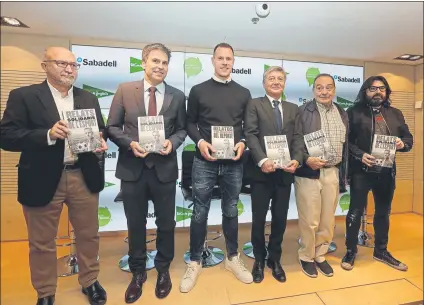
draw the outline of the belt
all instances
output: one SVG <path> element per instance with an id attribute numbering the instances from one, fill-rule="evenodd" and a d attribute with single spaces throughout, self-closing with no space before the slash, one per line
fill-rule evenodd
<path id="1" fill-rule="evenodd" d="M 81 166 L 77 163 L 73 164 L 63 164 L 63 170 L 70 170 L 79 169 L 80 167 Z"/>

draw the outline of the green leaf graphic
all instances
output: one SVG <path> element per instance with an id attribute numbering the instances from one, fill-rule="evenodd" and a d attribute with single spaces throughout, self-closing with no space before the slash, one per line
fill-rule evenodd
<path id="1" fill-rule="evenodd" d="M 108 208 L 106 207 L 99 207 L 98 212 L 98 218 L 99 226 L 101 227 L 105 226 L 110 223 L 111 219 L 111 214 Z"/>
<path id="2" fill-rule="evenodd" d="M 354 105 L 354 102 L 351 101 L 341 97 L 337 96 L 337 104 L 338 104 L 343 108 L 346 110 L 348 108 Z"/>
<path id="3" fill-rule="evenodd" d="M 318 68 L 310 67 L 312 68 L 308 68 L 306 72 L 306 79 L 308 83 L 309 86 L 313 85 L 313 84 L 315 77 L 319 75 L 320 74 L 320 70 Z"/>
<path id="4" fill-rule="evenodd" d="M 109 187 L 115 185 L 114 183 L 109 182 L 105 182 L 104 187 Z"/>
<path id="5" fill-rule="evenodd" d="M 176 222 L 179 222 L 184 220 L 187 219 L 191 218 L 192 214 L 192 210 L 190 209 L 185 208 L 178 206 L 176 208 Z"/>
<path id="6" fill-rule="evenodd" d="M 350 202 L 350 194 L 346 194 L 342 195 L 339 201 L 339 205 L 342 210 L 342 212 L 347 211 L 349 210 Z"/>
<path id="7" fill-rule="evenodd" d="M 238 212 L 238 216 L 242 215 L 242 214 L 244 211 L 244 206 L 241 200 L 238 200 L 237 206 Z"/>
<path id="8" fill-rule="evenodd" d="M 184 68 L 187 78 L 189 78 L 198 75 L 202 70 L 202 64 L 199 58 L 195 57 L 191 57 L 184 60 Z"/>
<path id="9" fill-rule="evenodd" d="M 106 97 L 109 96 L 114 95 L 114 93 L 101 89 L 97 88 L 87 85 L 83 84 L 83 89 L 90 92 L 96 96 L 98 98 Z"/>
<path id="10" fill-rule="evenodd" d="M 137 58 L 131 57 L 130 58 L 130 73 L 133 73 L 145 71 L 144 70 L 142 66 L 142 60 Z"/>
<path id="11" fill-rule="evenodd" d="M 195 148 L 195 144 L 190 144 L 186 145 L 183 149 L 183 151 L 193 151 L 197 150 Z"/>

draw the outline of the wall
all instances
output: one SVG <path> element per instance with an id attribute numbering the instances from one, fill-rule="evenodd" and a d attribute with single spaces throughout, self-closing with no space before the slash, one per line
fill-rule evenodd
<path id="1" fill-rule="evenodd" d="M 424 159 L 423 140 L 424 136 L 423 131 L 423 113 L 424 105 L 419 109 L 415 109 L 415 155 L 414 166 L 416 170 L 414 172 L 414 189 L 413 212 L 423 215 L 423 190 L 424 186 L 423 171 Z M 423 75 L 424 65 L 422 64 L 415 67 L 415 101 L 424 101 L 423 92 L 424 88 Z"/>
<path id="2" fill-rule="evenodd" d="M 40 63 L 44 49 L 49 46 L 59 46 L 68 47 L 73 44 L 97 45 L 136 48 L 141 48 L 145 45 L 141 43 L 131 43 L 102 41 L 91 39 L 65 38 L 18 34 L 2 33 L 1 46 L 1 69 L 3 74 L 4 70 L 27 71 L 41 72 Z M 365 76 L 373 75 L 382 73 L 387 76 L 391 85 L 395 91 L 410 93 L 414 94 L 416 88 L 420 88 L 422 100 L 422 65 L 420 70 L 410 66 L 369 63 L 353 60 L 334 59 L 321 57 L 309 57 L 283 54 L 283 58 L 289 60 L 297 60 L 352 65 L 365 65 Z M 16 194 L 1 194 L 1 241 L 10 240 L 23 240 L 27 239 L 26 227 L 21 208 L 16 199 Z M 406 212 L 416 211 L 422 213 L 422 157 L 418 161 L 416 156 L 414 162 L 421 162 L 420 171 L 412 179 L 399 179 L 397 191 L 393 206 L 393 213 Z M 237 55 L 270 58 L 281 58 L 282 54 L 271 54 L 244 52 L 237 52 Z M 59 236 L 67 235 L 68 231 L 66 206 L 60 222 Z M 168 46 L 175 51 L 179 51 L 211 53 L 213 50 L 184 47 Z M 413 190 L 421 186 L 421 202 Z M 421 113 L 421 141 L 421 153 L 422 151 L 422 109 Z M 421 76 L 421 85 L 414 81 Z"/>

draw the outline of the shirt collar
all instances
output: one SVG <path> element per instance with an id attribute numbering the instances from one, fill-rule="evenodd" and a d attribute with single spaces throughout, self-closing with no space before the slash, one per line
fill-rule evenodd
<path id="1" fill-rule="evenodd" d="M 332 101 L 330 105 L 325 105 L 316 101 L 316 102 L 318 109 L 328 111 L 326 110 L 330 110 L 333 109 L 334 105 L 334 104 Z"/>
<path id="2" fill-rule="evenodd" d="M 164 82 L 159 83 L 158 85 L 154 86 L 160 94 L 164 94 L 165 90 L 165 86 Z M 149 88 L 153 86 L 149 83 L 148 83 L 146 79 L 144 79 L 144 90 L 145 92 L 148 91 Z"/>
<path id="3" fill-rule="evenodd" d="M 266 95 L 267 97 L 272 104 L 274 100 L 278 100 L 281 104 L 282 102 L 281 97 L 277 99 L 272 98 L 272 97 L 267 94 Z"/>
<path id="4" fill-rule="evenodd" d="M 213 75 L 213 79 L 218 82 L 223 83 L 225 84 L 230 82 L 232 80 L 230 75 L 228 78 L 229 79 L 223 80 L 219 78 L 215 75 Z"/>
<path id="5" fill-rule="evenodd" d="M 62 93 L 58 90 L 47 80 L 47 83 L 50 89 L 53 93 L 62 97 Z M 68 93 L 66 97 L 72 96 L 73 94 L 73 87 L 72 85 L 70 89 L 69 89 L 67 93 Z"/>

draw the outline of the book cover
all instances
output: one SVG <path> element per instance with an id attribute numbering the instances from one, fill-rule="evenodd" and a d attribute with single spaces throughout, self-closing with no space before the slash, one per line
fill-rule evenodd
<path id="1" fill-rule="evenodd" d="M 371 155 L 375 157 L 375 162 L 374 166 L 384 167 L 388 168 L 392 168 L 395 160 L 396 150 L 396 137 L 392 136 L 380 135 L 377 134 L 374 136 L 372 148 Z"/>
<path id="2" fill-rule="evenodd" d="M 235 156 L 234 147 L 234 131 L 232 126 L 211 126 L 212 147 L 217 151 L 211 155 L 217 159 L 231 159 Z"/>
<path id="3" fill-rule="evenodd" d="M 274 165 L 277 167 L 284 168 L 291 160 L 289 148 L 286 135 L 276 135 L 274 136 L 265 136 L 264 139 L 266 151 L 266 154 L 269 159 L 273 161 Z"/>
<path id="4" fill-rule="evenodd" d="M 146 116 L 138 117 L 138 128 L 139 142 L 140 146 L 148 152 L 153 153 L 159 153 L 163 148 L 163 144 L 165 140 L 164 120 L 162 115 L 158 116 Z"/>
<path id="5" fill-rule="evenodd" d="M 70 150 L 72 154 L 77 154 L 94 151 L 102 146 L 101 142 L 101 138 L 97 121 L 96 113 L 94 109 L 76 109 L 78 110 L 65 111 L 62 113 L 63 119 L 67 122 L 69 131 L 67 137 Z"/>
<path id="6" fill-rule="evenodd" d="M 328 139 L 325 134 L 324 130 L 320 130 L 304 135 L 304 139 L 308 152 L 311 157 L 317 157 L 323 160 L 328 161 L 332 160 L 333 157 L 331 153 L 330 146 Z"/>

